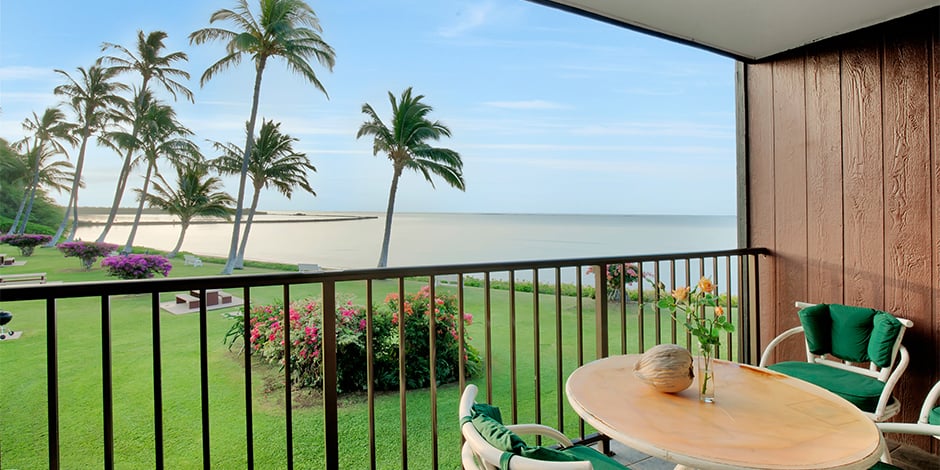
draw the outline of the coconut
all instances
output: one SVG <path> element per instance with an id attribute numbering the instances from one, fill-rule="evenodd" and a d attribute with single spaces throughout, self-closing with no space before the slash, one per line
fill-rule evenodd
<path id="1" fill-rule="evenodd" d="M 687 349 L 675 344 L 661 344 L 647 350 L 635 365 L 634 370 L 635 376 L 658 391 L 668 393 L 675 393 L 687 389 L 691 384 L 694 378 L 692 367 L 693 360 L 691 354 Z"/>

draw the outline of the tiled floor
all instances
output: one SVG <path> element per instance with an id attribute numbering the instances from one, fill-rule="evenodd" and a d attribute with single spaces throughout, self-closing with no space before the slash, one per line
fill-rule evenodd
<path id="1" fill-rule="evenodd" d="M 888 444 L 894 465 L 906 470 L 927 470 L 940 469 L 940 458 L 913 446 L 899 444 L 889 440 Z M 615 441 L 611 441 L 611 450 L 615 453 L 614 458 L 633 470 L 673 470 L 676 464 L 652 457 L 629 448 Z"/>

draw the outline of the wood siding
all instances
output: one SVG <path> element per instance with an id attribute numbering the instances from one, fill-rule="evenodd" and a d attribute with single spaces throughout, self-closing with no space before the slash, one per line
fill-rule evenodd
<path id="1" fill-rule="evenodd" d="M 915 422 L 924 398 L 931 385 L 940 379 L 940 38 L 940 7 L 935 9 L 799 50 L 764 63 L 746 65 L 744 76 L 746 101 L 747 161 L 746 190 L 749 246 L 770 248 L 774 255 L 759 267 L 761 345 L 797 322 L 795 300 L 868 306 L 889 311 L 916 323 L 903 342 L 911 353 L 911 363 L 895 394 L 903 403 L 898 421 Z M 777 361 L 804 358 L 803 346 L 794 341 L 778 353 Z M 894 436 L 940 454 L 940 446 L 934 439 Z"/>

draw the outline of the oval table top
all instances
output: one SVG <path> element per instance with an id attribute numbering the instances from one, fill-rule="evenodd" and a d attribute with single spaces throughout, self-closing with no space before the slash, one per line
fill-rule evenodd
<path id="1" fill-rule="evenodd" d="M 575 370 L 566 381 L 567 399 L 577 413 L 600 432 L 638 451 L 679 464 L 706 469 L 866 469 L 879 460 L 884 445 L 881 434 L 874 423 L 847 401 L 815 385 L 765 369 L 724 361 L 715 361 L 716 404 L 704 404 L 697 399 L 697 380 L 687 389 L 676 394 L 661 393 L 636 378 L 632 370 L 640 355 L 624 355 L 595 360 Z"/>

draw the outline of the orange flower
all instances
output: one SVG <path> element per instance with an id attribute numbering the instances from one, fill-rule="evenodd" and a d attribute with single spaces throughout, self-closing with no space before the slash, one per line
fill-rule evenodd
<path id="1" fill-rule="evenodd" d="M 706 277 L 702 277 L 699 282 L 698 286 L 700 290 L 706 293 L 710 293 L 715 290 L 715 285 L 710 279 Z"/>
<path id="2" fill-rule="evenodd" d="M 724 313 L 724 311 L 722 307 L 721 306 L 717 306 L 714 308 L 714 312 L 716 316 L 722 316 Z"/>
<path id="3" fill-rule="evenodd" d="M 691 288 L 687 287 L 682 287 L 672 291 L 672 295 L 674 299 L 678 302 L 685 301 L 688 297 Z"/>

